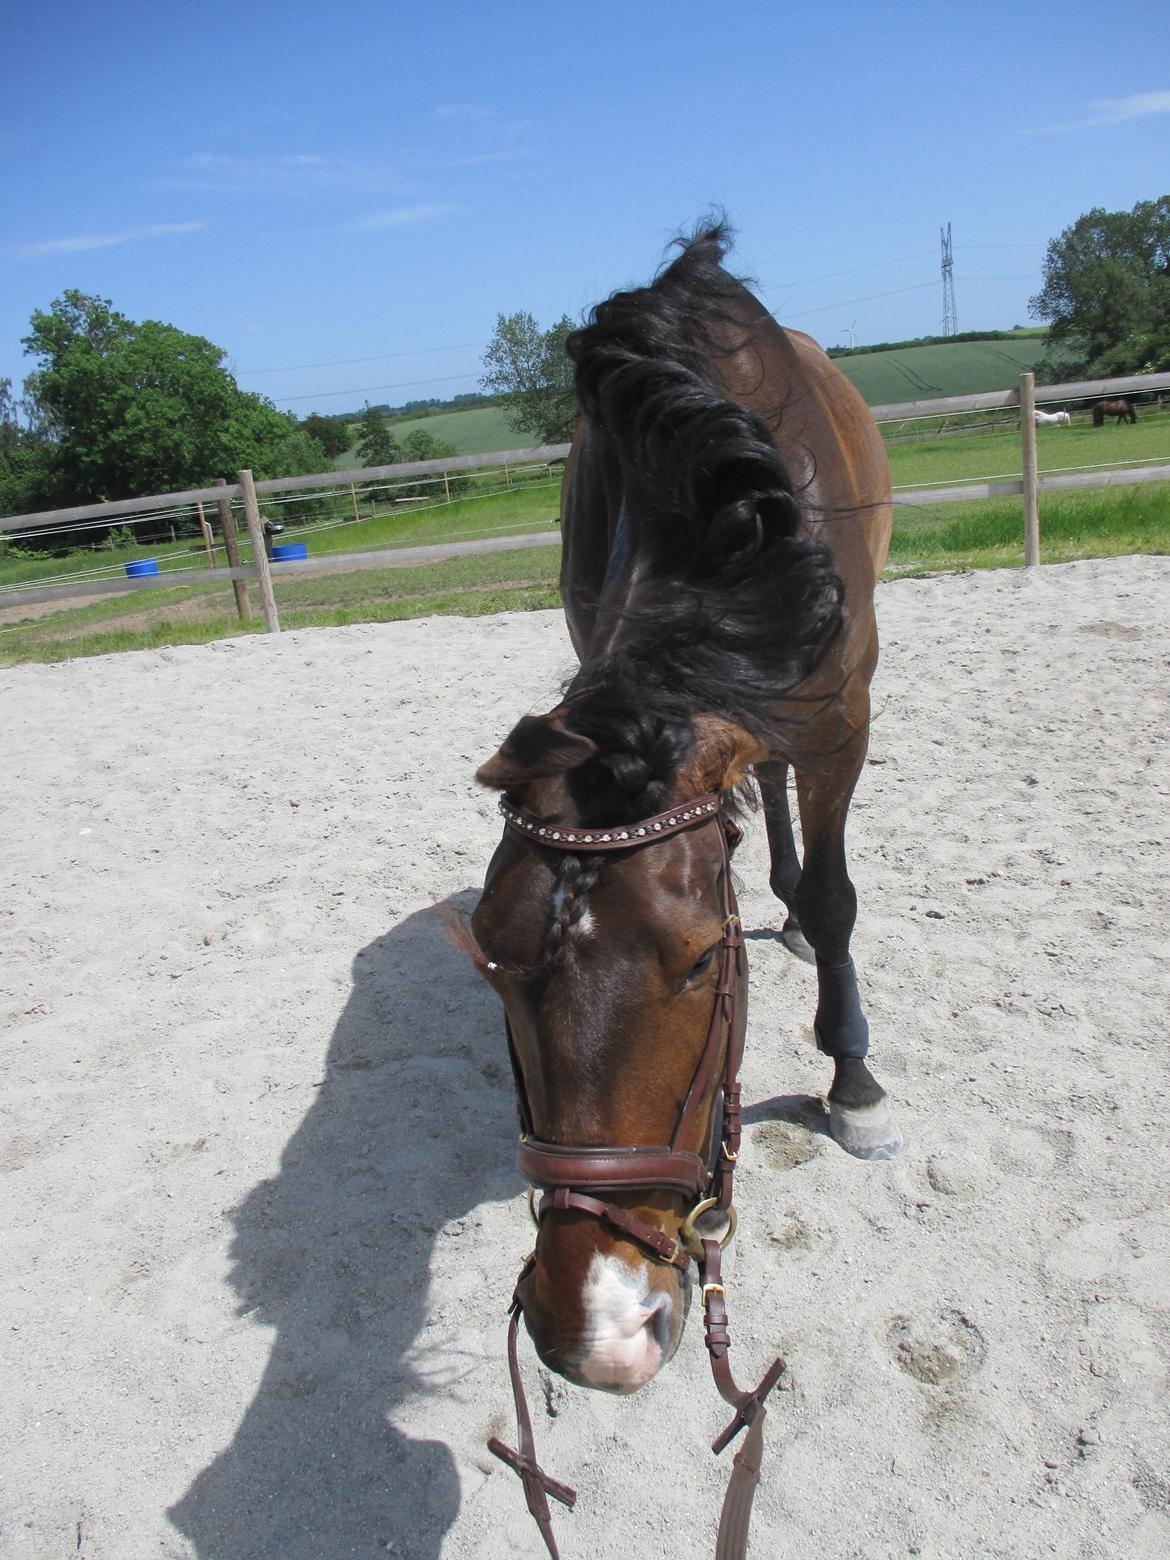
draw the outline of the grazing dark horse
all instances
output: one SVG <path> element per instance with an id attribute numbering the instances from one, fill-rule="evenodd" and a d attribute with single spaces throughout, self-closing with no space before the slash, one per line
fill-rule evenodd
<path id="1" fill-rule="evenodd" d="M 775 893 L 785 906 L 784 942 L 817 966 L 816 1040 L 833 1064 L 829 1128 L 841 1147 L 863 1158 L 887 1158 L 901 1146 L 885 1094 L 864 1062 L 869 1038 L 849 951 L 857 900 L 846 867 L 844 824 L 868 745 L 869 685 L 878 654 L 873 598 L 891 532 L 890 478 L 881 439 L 862 398 L 809 338 L 780 328 L 754 296 L 722 268 L 726 230 L 702 230 L 650 287 L 614 295 L 568 341 L 581 413 L 563 481 L 561 592 L 580 668 L 554 710 L 522 719 L 477 777 L 501 792 L 506 825 L 464 944 L 503 1001 L 521 1111 L 521 1169 L 542 1191 L 537 1249 L 518 1282 L 515 1301 L 543 1362 L 574 1383 L 621 1393 L 637 1391 L 674 1355 L 691 1295 L 688 1252 L 699 1260 L 712 1360 L 727 1359 L 712 1219 L 730 1237 L 730 1187 L 739 1135 L 737 1067 L 746 1009 L 746 967 L 728 860 L 739 831 L 727 815 L 735 792 L 753 771 L 762 793 Z M 556 1553 L 539 1505 L 553 1482 L 537 1469 L 514 1367 L 522 1452 L 494 1447 L 524 1475 L 529 1504 Z M 727 1390 L 716 1366 L 717 1385 L 738 1411 L 729 1435 L 753 1421 L 779 1366 L 753 1394 Z M 803 863 L 796 852 L 787 796 L 793 768 L 803 835 Z"/>
<path id="2" fill-rule="evenodd" d="M 1124 396 L 1095 402 L 1092 411 L 1092 419 L 1094 428 L 1103 426 L 1107 417 L 1114 416 L 1120 424 L 1123 420 L 1135 425 L 1137 420 L 1135 407 L 1132 399 Z"/>

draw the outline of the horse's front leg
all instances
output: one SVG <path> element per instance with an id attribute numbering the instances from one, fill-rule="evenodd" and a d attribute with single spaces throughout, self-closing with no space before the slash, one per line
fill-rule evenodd
<path id="1" fill-rule="evenodd" d="M 797 789 L 804 846 L 803 867 L 795 893 L 795 906 L 802 932 L 815 952 L 818 983 L 818 1002 L 814 1026 L 818 1047 L 834 1060 L 834 1076 L 829 1096 L 831 1134 L 841 1147 L 857 1157 L 871 1160 L 892 1158 L 903 1146 L 886 1094 L 865 1064 L 870 1039 L 849 948 L 856 917 L 856 893 L 848 875 L 845 850 L 845 824 L 852 795 L 869 745 L 864 728 L 842 749 L 832 755 L 820 773 L 797 772 Z"/>
<path id="2" fill-rule="evenodd" d="M 788 792 L 789 763 L 786 759 L 756 765 L 755 774 L 761 793 L 771 861 L 770 886 L 773 893 L 785 906 L 786 916 L 780 935 L 781 941 L 796 956 L 810 964 L 815 962 L 815 954 L 802 932 L 796 908 L 796 894 L 801 874 L 801 866 L 794 839 Z"/>

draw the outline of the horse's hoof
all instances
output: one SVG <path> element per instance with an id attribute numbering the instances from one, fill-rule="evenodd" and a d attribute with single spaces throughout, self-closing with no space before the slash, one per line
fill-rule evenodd
<path id="1" fill-rule="evenodd" d="M 845 1151 L 858 1158 L 869 1161 L 891 1160 L 902 1150 L 904 1143 L 887 1100 L 883 1098 L 872 1105 L 853 1107 L 841 1106 L 830 1101 L 829 1122 L 829 1134 Z"/>
<path id="2" fill-rule="evenodd" d="M 780 933 L 780 941 L 797 958 L 811 965 L 815 965 L 817 956 L 798 925 L 789 920 L 785 924 Z"/>

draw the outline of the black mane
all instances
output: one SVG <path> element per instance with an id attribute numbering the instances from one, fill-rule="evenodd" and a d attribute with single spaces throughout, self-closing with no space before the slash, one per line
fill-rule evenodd
<path id="1" fill-rule="evenodd" d="M 718 369 L 717 325 L 744 334 L 746 290 L 721 265 L 731 237 L 724 222 L 701 227 L 649 287 L 618 293 L 595 309 L 586 325 L 567 339 L 580 406 L 617 460 L 642 564 L 636 600 L 623 605 L 619 647 L 584 663 L 568 689 L 567 724 L 597 742 L 601 754 L 569 775 L 574 798 L 586 821 L 621 821 L 658 811 L 690 745 L 691 717 L 701 714 L 721 715 L 774 745 L 780 736 L 774 702 L 801 684 L 818 665 L 841 628 L 843 589 L 825 545 L 796 535 L 801 512 L 788 474 L 761 416 L 725 396 Z"/>

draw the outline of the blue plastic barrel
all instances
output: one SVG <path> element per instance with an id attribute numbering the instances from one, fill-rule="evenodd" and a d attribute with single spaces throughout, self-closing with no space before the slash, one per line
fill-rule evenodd
<path id="1" fill-rule="evenodd" d="M 126 563 L 124 567 L 126 576 L 130 578 L 149 576 L 157 576 L 160 572 L 157 560 L 151 559 Z"/>
<path id="2" fill-rule="evenodd" d="M 305 560 L 308 556 L 308 548 L 306 543 L 291 543 L 272 546 L 272 561 L 284 561 Z"/>

